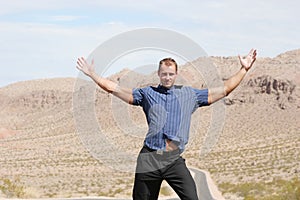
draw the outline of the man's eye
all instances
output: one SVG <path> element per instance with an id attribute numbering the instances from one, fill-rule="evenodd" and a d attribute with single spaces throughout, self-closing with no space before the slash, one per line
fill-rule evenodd
<path id="1" fill-rule="evenodd" d="M 172 73 L 162 73 L 162 76 L 174 76 L 176 74 Z"/>

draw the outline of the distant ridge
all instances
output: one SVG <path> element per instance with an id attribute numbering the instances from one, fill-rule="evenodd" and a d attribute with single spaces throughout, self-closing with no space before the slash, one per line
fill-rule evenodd
<path id="1" fill-rule="evenodd" d="M 9 183 L 20 189 L 24 198 L 56 198 L 96 196 L 106 196 L 118 198 L 130 198 L 133 182 L 133 174 L 114 170 L 112 166 L 106 166 L 103 161 L 94 159 L 84 147 L 77 133 L 77 127 L 74 119 L 73 104 L 74 87 L 77 78 L 53 78 L 18 82 L 0 88 L 0 197 L 17 197 L 17 191 L 5 192 L 2 186 Z M 258 58 L 254 68 L 250 70 L 240 86 L 224 100 L 226 107 L 226 118 L 225 125 L 216 145 L 206 157 L 200 158 L 199 153 L 209 126 L 212 112 L 210 107 L 201 108 L 195 112 L 192 120 L 190 141 L 184 154 L 188 166 L 206 170 L 210 172 L 213 180 L 219 185 L 223 183 L 268 182 L 279 179 L 285 179 L 289 180 L 295 177 L 300 177 L 300 136 L 299 132 L 300 90 L 300 49 L 283 53 L 273 58 Z M 120 103 L 111 95 L 97 88 L 94 93 L 86 95 L 95 95 L 95 115 L 108 140 L 125 152 L 129 152 L 133 155 L 137 155 L 143 141 L 142 137 L 133 137 L 116 121 L 116 113 L 112 112 L 114 104 L 119 106 L 128 113 L 120 113 L 121 117 L 128 117 L 135 126 L 139 127 L 142 133 L 146 132 L 145 118 L 140 107 L 127 107 L 125 103 Z M 155 72 L 147 76 L 126 70 L 108 77 L 122 85 L 138 87 L 148 85 L 157 85 L 158 81 Z M 192 66 L 200 62 L 200 58 L 179 67 L 179 83 L 187 84 L 197 87 L 205 87 L 205 83 Z M 211 60 L 216 65 L 222 79 L 226 79 L 240 68 L 238 57 L 231 57 L 211 56 Z M 163 187 L 161 197 L 166 197 L 173 194 L 167 187 Z M 226 198 L 236 195 L 220 188 Z M 112 152 L 102 152 L 107 154 Z"/>

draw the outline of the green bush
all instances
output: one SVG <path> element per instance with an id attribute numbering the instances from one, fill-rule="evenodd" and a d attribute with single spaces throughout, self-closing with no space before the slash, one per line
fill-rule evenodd
<path id="1" fill-rule="evenodd" d="M 273 182 L 267 183 L 262 182 L 256 183 L 252 182 L 236 184 L 228 183 L 223 183 L 218 186 L 223 193 L 223 194 L 228 193 L 232 193 L 244 198 L 246 200 L 300 200 L 300 178 L 296 177 L 291 180 L 282 180 L 282 179 L 271 181 Z"/>
<path id="2" fill-rule="evenodd" d="M 11 198 L 15 197 L 20 198 L 24 197 L 25 193 L 24 190 L 24 186 L 20 183 L 20 179 L 18 177 L 16 180 L 12 181 L 10 179 L 4 178 L 0 178 L 0 190 L 7 198 Z"/>

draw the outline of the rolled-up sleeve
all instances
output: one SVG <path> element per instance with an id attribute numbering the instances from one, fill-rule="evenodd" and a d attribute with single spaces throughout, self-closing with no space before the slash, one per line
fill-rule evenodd
<path id="1" fill-rule="evenodd" d="M 203 106 L 207 106 L 209 105 L 208 100 L 208 89 L 194 89 L 196 88 L 193 89 L 196 96 L 196 100 L 199 107 Z"/>
<path id="2" fill-rule="evenodd" d="M 142 105 L 144 94 L 143 96 L 144 92 L 142 88 L 135 88 L 132 90 L 133 100 L 133 105 L 140 106 Z"/>

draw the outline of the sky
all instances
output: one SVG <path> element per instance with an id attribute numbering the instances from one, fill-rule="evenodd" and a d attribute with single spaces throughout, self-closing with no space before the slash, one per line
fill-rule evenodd
<path id="1" fill-rule="evenodd" d="M 182 34 L 191 39 L 201 46 L 209 56 L 235 56 L 248 53 L 251 48 L 256 48 L 260 57 L 274 57 L 281 53 L 300 48 L 300 1 L 296 0 L 283 1 L 279 0 L 253 0 L 249 1 L 237 0 L 188 0 L 184 1 L 174 0 L 86 0 L 0 0 L 0 56 L 1 62 L 0 87 L 17 82 L 27 80 L 61 77 L 77 77 L 79 73 L 75 66 L 77 58 L 81 56 L 87 57 L 100 45 L 117 35 L 130 31 L 143 28 L 157 28 L 171 30 Z M 146 52 L 141 51 L 136 54 L 127 55 L 131 59 L 121 58 L 110 67 L 111 74 L 125 67 L 129 68 L 139 62 L 146 64 L 152 63 L 160 57 L 165 56 L 166 52 Z"/>

